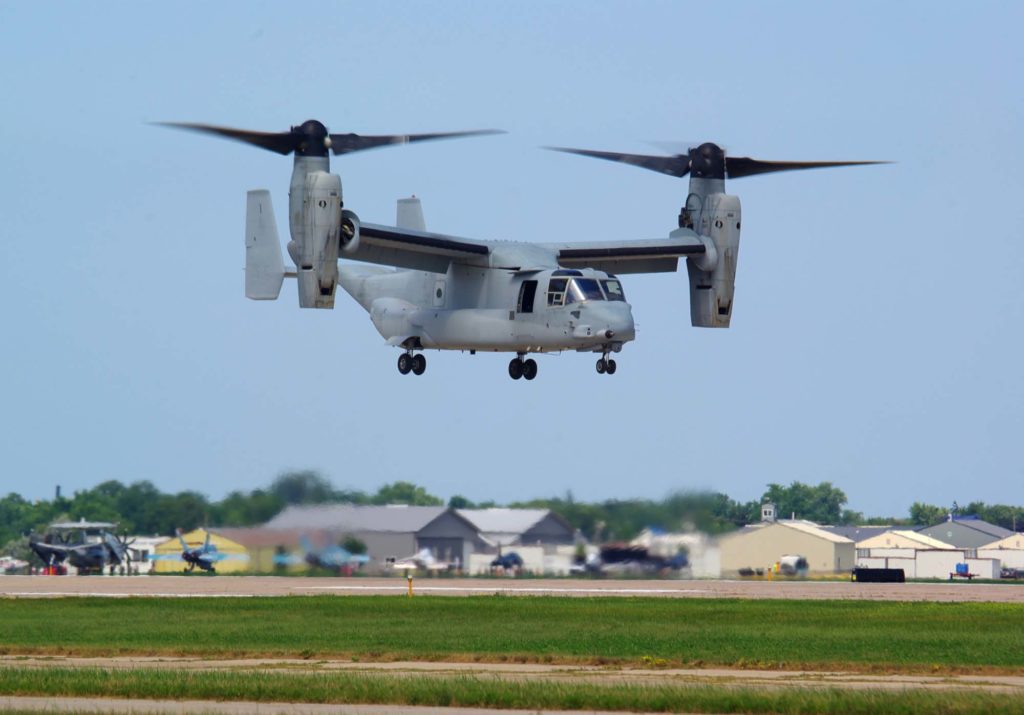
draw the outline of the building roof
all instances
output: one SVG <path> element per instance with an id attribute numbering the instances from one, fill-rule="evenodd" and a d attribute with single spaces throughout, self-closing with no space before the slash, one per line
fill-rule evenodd
<path id="1" fill-rule="evenodd" d="M 1011 535 L 977 548 L 982 549 L 1003 549 L 1024 550 L 1024 534 L 1014 531 Z"/>
<path id="2" fill-rule="evenodd" d="M 547 509 L 488 508 L 484 509 L 456 509 L 457 514 L 471 524 L 487 542 L 497 545 L 511 545 L 532 528 L 553 513 Z"/>
<path id="3" fill-rule="evenodd" d="M 449 509 L 443 506 L 420 506 L 398 505 L 376 506 L 344 504 L 302 506 L 296 505 L 288 507 L 263 526 L 268 529 L 328 530 L 350 532 L 371 532 L 416 533 Z"/>
<path id="4" fill-rule="evenodd" d="M 986 534 L 991 536 L 995 539 L 1002 539 L 1014 534 L 1014 532 L 1005 528 L 985 521 L 976 516 L 973 515 L 969 516 L 955 516 L 950 520 L 918 529 L 916 530 L 921 531 L 946 524 L 954 523 L 966 528 Z"/>
<path id="5" fill-rule="evenodd" d="M 853 541 L 847 537 L 835 534 L 827 530 L 822 527 L 803 520 L 778 520 L 777 524 L 835 543 L 853 543 Z"/>
<path id="6" fill-rule="evenodd" d="M 954 547 L 950 544 L 916 531 L 893 529 L 862 540 L 857 543 L 858 548 L 911 548 L 919 550 L 926 549 L 934 549 L 947 550 Z"/>
<path id="7" fill-rule="evenodd" d="M 726 539 L 738 535 L 751 533 L 762 529 L 777 525 L 793 529 L 835 543 L 853 543 L 852 539 L 831 532 L 827 527 L 823 527 L 809 521 L 797 519 L 798 520 L 782 520 L 759 522 L 746 525 L 737 531 L 727 533 L 722 535 L 719 539 Z"/>
<path id="8" fill-rule="evenodd" d="M 546 509 L 486 508 L 488 509 L 456 509 L 457 513 L 482 532 L 500 532 L 521 534 L 527 531 L 552 512 Z"/>
<path id="9" fill-rule="evenodd" d="M 839 525 L 835 526 L 821 526 L 821 528 L 837 535 L 845 537 L 855 542 L 860 542 L 889 531 L 895 528 L 892 524 L 887 526 L 865 525 Z"/>

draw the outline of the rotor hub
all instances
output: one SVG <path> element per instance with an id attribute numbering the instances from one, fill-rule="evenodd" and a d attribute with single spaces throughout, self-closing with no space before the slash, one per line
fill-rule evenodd
<path id="1" fill-rule="evenodd" d="M 721 147 L 711 142 L 707 142 L 689 151 L 691 176 L 699 178 L 724 179 L 726 167 L 725 162 L 725 152 Z"/>
<path id="2" fill-rule="evenodd" d="M 324 124 L 311 118 L 298 126 L 291 127 L 292 134 L 296 136 L 295 151 L 296 155 L 318 157 L 327 156 L 331 142 L 328 130 Z"/>

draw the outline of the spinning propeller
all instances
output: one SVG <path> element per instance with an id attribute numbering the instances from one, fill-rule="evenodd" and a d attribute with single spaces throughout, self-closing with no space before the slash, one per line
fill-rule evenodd
<path id="1" fill-rule="evenodd" d="M 694 177 L 714 179 L 739 178 L 760 174 L 784 171 L 833 167 L 891 163 L 883 161 L 801 162 L 765 161 L 744 157 L 727 157 L 724 149 L 713 143 L 706 142 L 683 153 L 667 156 L 657 156 L 556 147 L 546 147 L 551 150 L 603 159 L 632 165 L 680 178 L 690 174 Z"/>
<path id="2" fill-rule="evenodd" d="M 335 156 L 389 145 L 433 140 L 505 133 L 500 130 L 482 130 L 442 133 L 399 135 L 368 135 L 329 133 L 325 125 L 316 120 L 310 119 L 286 132 L 270 133 L 204 124 L 171 122 L 158 122 L 159 125 L 211 134 L 244 142 L 283 155 L 294 153 L 300 156 L 327 156 L 328 148 Z"/>

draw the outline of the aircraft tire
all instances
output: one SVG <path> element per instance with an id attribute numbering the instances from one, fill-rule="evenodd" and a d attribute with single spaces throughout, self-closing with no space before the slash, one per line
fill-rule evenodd
<path id="1" fill-rule="evenodd" d="M 399 356 L 397 365 L 399 372 L 404 375 L 408 374 L 413 367 L 412 359 L 408 353 L 403 353 Z"/>
<path id="2" fill-rule="evenodd" d="M 511 360 L 509 364 L 508 371 L 511 378 L 518 381 L 523 375 L 524 369 L 522 359 L 521 361 L 518 357 Z"/>
<path id="3" fill-rule="evenodd" d="M 615 373 L 617 368 L 617 362 L 613 359 L 608 359 L 606 363 L 606 370 L 607 374 L 611 375 Z"/>
<path id="4" fill-rule="evenodd" d="M 417 354 L 412 357 L 412 364 L 411 368 L 413 373 L 416 375 L 421 375 L 425 372 L 426 366 L 426 360 L 424 355 L 420 354 Z"/>
<path id="5" fill-rule="evenodd" d="M 607 369 L 607 361 L 603 358 L 599 358 L 596 363 L 596 371 L 600 374 L 604 374 Z"/>
<path id="6" fill-rule="evenodd" d="M 532 359 L 528 359 L 523 362 L 523 369 L 522 373 L 524 378 L 527 380 L 532 380 L 537 376 L 538 368 L 536 361 Z"/>

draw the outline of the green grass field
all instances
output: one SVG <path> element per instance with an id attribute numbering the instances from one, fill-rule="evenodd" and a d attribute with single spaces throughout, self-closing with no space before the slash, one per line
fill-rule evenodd
<path id="1" fill-rule="evenodd" d="M 316 596 L 312 597 L 199 599 L 79 598 L 0 601 L 0 652 L 10 654 L 257 656 L 430 660 L 461 660 L 693 665 L 895 671 L 1019 671 L 1024 665 L 1024 606 L 1009 604 L 965 603 L 958 604 L 836 601 L 766 601 L 635 598 L 484 597 L 465 598 L 423 597 L 413 598 Z"/>
<path id="2" fill-rule="evenodd" d="M 421 677 L 354 674 L 309 674 L 77 669 L 56 668 L 47 670 L 8 668 L 0 670 L 0 694 L 123 698 L 220 700 L 266 702 L 365 703 L 528 709 L 604 710 L 666 712 L 761 713 L 849 713 L 907 715 L 926 713 L 1020 713 L 1020 707 L 1013 697 L 986 693 L 857 691 L 830 689 L 760 689 L 698 686 L 644 685 L 511 681 L 477 677 Z"/>

